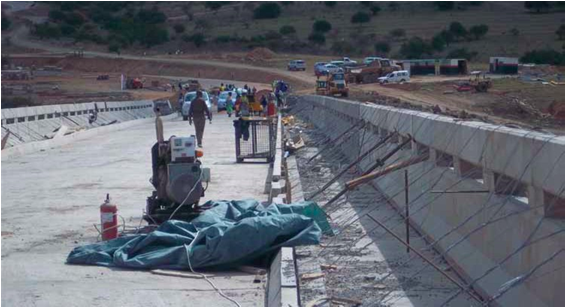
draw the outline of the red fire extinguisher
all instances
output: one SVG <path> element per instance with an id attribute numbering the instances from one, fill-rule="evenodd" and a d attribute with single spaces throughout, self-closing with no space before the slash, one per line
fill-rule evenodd
<path id="1" fill-rule="evenodd" d="M 104 241 L 113 239 L 117 238 L 118 234 L 117 211 L 116 205 L 110 203 L 109 193 L 106 198 L 106 199 L 100 207 L 102 240 Z"/>

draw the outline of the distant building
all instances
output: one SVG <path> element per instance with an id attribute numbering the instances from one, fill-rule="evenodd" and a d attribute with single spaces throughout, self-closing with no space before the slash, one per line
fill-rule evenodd
<path id="1" fill-rule="evenodd" d="M 396 61 L 395 64 L 400 65 L 403 70 L 407 70 L 412 75 L 448 75 L 467 74 L 468 72 L 467 61 L 464 59 L 417 59 L 415 60 L 404 60 Z"/>
<path id="2" fill-rule="evenodd" d="M 496 74 L 518 74 L 518 58 L 506 57 L 490 57 L 490 67 L 489 72 Z"/>

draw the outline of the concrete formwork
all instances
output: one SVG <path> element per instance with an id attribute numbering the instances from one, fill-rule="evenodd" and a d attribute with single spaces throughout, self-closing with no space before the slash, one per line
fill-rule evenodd
<path id="1" fill-rule="evenodd" d="M 405 134 L 411 134 L 415 141 L 411 146 L 399 152 L 389 160 L 387 164 L 403 160 L 420 152 L 429 154 L 429 160 L 409 167 L 410 188 L 409 188 L 411 224 L 432 242 L 438 240 L 435 246 L 469 282 L 479 278 L 474 284 L 475 289 L 486 297 L 496 294 L 506 282 L 528 272 L 564 246 L 564 217 L 554 215 L 549 212 L 564 212 L 564 165 L 565 139 L 561 137 L 482 123 L 457 121 L 453 118 L 421 112 L 361 103 L 321 96 L 307 96 L 300 100 L 305 109 L 303 115 L 332 138 L 363 119 L 367 127 L 340 144 L 341 150 L 353 160 L 362 152 L 375 144 L 365 143 L 364 132 L 385 135 L 396 130 L 403 136 L 391 138 L 391 144 L 376 151 L 360 163 L 359 167 L 364 170 L 399 143 Z M 540 278 L 528 279 L 497 300 L 501 305 L 531 306 L 564 304 L 564 256 L 560 256 L 545 264 L 538 271 L 546 274 Z M 404 176 L 401 170 L 374 180 L 373 185 L 387 195 L 399 210 L 404 209 Z M 431 190 L 450 191 L 488 191 L 483 193 L 432 194 Z M 504 177 L 509 180 L 508 191 L 503 191 Z M 556 232 L 561 232 L 544 240 L 537 239 Z"/>

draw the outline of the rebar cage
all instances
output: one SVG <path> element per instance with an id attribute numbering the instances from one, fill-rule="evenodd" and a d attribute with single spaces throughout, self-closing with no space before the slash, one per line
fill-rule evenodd
<path id="1" fill-rule="evenodd" d="M 234 120 L 235 134 L 235 139 L 236 159 L 238 163 L 242 162 L 246 159 L 265 159 L 268 163 L 273 161 L 275 153 L 276 139 L 277 119 L 273 118 L 257 117 L 241 117 L 240 119 Z"/>

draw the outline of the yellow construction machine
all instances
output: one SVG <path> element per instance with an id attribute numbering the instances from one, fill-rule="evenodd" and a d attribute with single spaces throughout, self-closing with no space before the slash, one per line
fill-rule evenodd
<path id="1" fill-rule="evenodd" d="M 343 97 L 348 97 L 348 93 L 349 91 L 348 86 L 345 80 L 345 75 L 342 72 L 330 73 L 325 76 L 323 80 L 317 79 L 316 84 L 316 95 L 332 96 L 339 95 Z"/>

